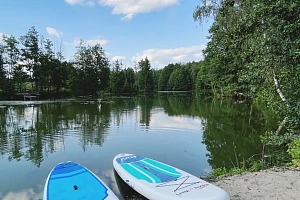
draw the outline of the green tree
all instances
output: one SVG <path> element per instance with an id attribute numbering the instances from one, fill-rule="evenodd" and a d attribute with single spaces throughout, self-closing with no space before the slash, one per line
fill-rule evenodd
<path id="1" fill-rule="evenodd" d="M 4 47 L 6 56 L 6 60 L 8 72 L 8 79 L 12 80 L 13 78 L 13 74 L 15 69 L 17 65 L 19 53 L 18 44 L 18 42 L 15 37 L 11 35 L 11 36 L 7 37 L 9 36 L 4 35 L 3 39 L 4 43 Z"/>
<path id="2" fill-rule="evenodd" d="M 171 74 L 168 83 L 169 90 L 170 89 L 174 91 L 190 91 L 192 90 L 191 79 L 190 73 L 188 72 L 187 68 L 181 65 L 177 64 L 177 65 L 175 69 Z"/>
<path id="3" fill-rule="evenodd" d="M 139 69 L 140 67 L 139 76 L 139 85 L 140 91 L 142 91 L 145 93 L 153 92 L 154 88 L 153 74 L 151 70 L 151 67 L 150 62 L 147 57 L 146 59 L 142 59 L 139 63 Z"/>
<path id="4" fill-rule="evenodd" d="M 110 73 L 109 64 L 104 51 L 100 44 L 97 44 L 93 46 L 85 46 L 84 41 L 81 41 L 77 48 L 77 51 L 75 57 L 75 61 L 74 65 L 75 69 L 73 72 L 73 78 L 72 83 L 73 87 L 77 92 L 78 94 L 83 95 L 88 95 L 97 96 L 98 92 L 105 91 L 109 86 L 109 75 Z"/>
<path id="5" fill-rule="evenodd" d="M 5 86 L 7 81 L 6 80 L 6 73 L 4 67 L 4 46 L 0 44 L 0 95 L 2 92 L 6 92 L 6 88 Z"/>
<path id="6" fill-rule="evenodd" d="M 299 113 L 299 87 L 300 83 L 299 62 L 299 53 L 298 55 L 300 40 L 299 21 L 297 17 L 300 13 L 300 1 L 289 2 L 276 0 L 277 1 L 259 0 L 249 1 L 245 0 L 237 1 L 221 1 L 213 0 L 208 4 L 204 4 L 208 1 L 202 1 L 202 6 L 198 6 L 194 13 L 194 19 L 202 22 L 207 17 L 214 16 L 214 23 L 210 30 L 210 40 L 205 51 L 205 60 L 211 70 L 208 77 L 212 79 L 212 84 L 221 91 L 229 92 L 237 89 L 253 97 L 258 97 L 266 101 L 270 108 L 284 119 L 276 131 L 274 131 L 275 135 L 279 133 L 284 125 L 292 133 L 297 132 L 300 126 Z"/>
<path id="7" fill-rule="evenodd" d="M 158 83 L 158 87 L 160 91 L 166 91 L 171 89 L 168 86 L 169 79 L 171 74 L 175 68 L 175 65 L 174 64 L 170 64 L 168 65 L 163 68 L 161 73 L 159 77 Z"/>
<path id="8" fill-rule="evenodd" d="M 113 67 L 111 72 L 110 74 L 111 92 L 115 94 L 118 94 L 123 93 L 123 90 L 125 86 L 125 76 L 123 70 L 121 69 L 122 63 L 121 64 L 118 60 L 113 63 Z"/>
<path id="9" fill-rule="evenodd" d="M 41 75 L 43 73 L 39 65 L 39 58 L 40 54 L 39 43 L 39 36 L 34 26 L 28 30 L 28 31 L 26 35 L 20 37 L 20 40 L 23 46 L 23 48 L 21 48 L 21 56 L 22 56 L 21 60 L 24 64 L 26 68 L 29 73 L 31 82 L 32 84 L 32 88 L 34 88 L 34 82 L 35 84 L 35 90 L 37 90 L 38 92 L 39 87 L 37 83 L 38 83 Z"/>
<path id="10" fill-rule="evenodd" d="M 124 70 L 125 78 L 125 82 L 123 90 L 124 93 L 134 93 L 136 92 L 135 83 L 135 74 L 133 69 L 132 68 L 128 68 Z"/>
<path id="11" fill-rule="evenodd" d="M 12 93 L 15 89 L 15 87 L 18 87 L 21 91 L 22 82 L 24 82 L 25 77 L 25 73 L 22 70 L 22 65 L 18 64 L 19 58 L 19 49 L 18 45 L 19 43 L 15 37 L 11 35 L 12 36 L 8 36 L 4 35 L 3 39 L 4 43 L 5 56 L 6 64 L 8 79 L 8 88 Z"/>

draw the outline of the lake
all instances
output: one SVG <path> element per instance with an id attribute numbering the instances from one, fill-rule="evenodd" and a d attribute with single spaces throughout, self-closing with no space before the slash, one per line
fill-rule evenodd
<path id="1" fill-rule="evenodd" d="M 210 174 L 212 168 L 221 167 L 229 168 L 237 166 L 245 159 L 261 153 L 262 147 L 259 136 L 269 129 L 276 127 L 275 119 L 257 105 L 235 102 L 230 99 L 216 100 L 201 96 L 167 93 L 152 97 L 112 98 L 105 101 L 97 100 L 91 101 L 77 100 L 29 101 L 12 101 L 0 102 L 0 198 L 5 200 L 16 199 L 24 200 L 31 199 L 41 199 L 46 178 L 51 170 L 57 163 L 71 160 L 79 163 L 88 168 L 102 179 L 116 194 L 121 199 L 129 199 L 138 194 L 133 191 L 116 176 L 113 169 L 112 161 L 114 156 L 120 153 L 136 153 L 166 163 L 186 171 L 194 175 L 203 177 Z"/>

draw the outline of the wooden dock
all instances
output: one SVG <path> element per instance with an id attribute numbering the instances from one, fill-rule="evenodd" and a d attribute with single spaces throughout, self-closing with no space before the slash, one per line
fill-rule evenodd
<path id="1" fill-rule="evenodd" d="M 31 101 L 35 100 L 39 100 L 40 94 L 38 93 L 17 93 L 13 95 L 18 96 L 23 96 L 23 100 L 25 101 L 27 100 Z"/>

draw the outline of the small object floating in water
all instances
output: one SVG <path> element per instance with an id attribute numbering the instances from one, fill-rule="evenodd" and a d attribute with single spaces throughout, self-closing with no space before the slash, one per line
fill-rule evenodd
<path id="1" fill-rule="evenodd" d="M 54 167 L 48 176 L 44 188 L 43 200 L 68 200 L 66 199 L 75 200 L 83 200 L 87 199 L 104 200 L 118 200 L 117 196 L 111 190 L 104 182 L 88 169 L 72 161 L 60 163 Z"/>
<path id="2" fill-rule="evenodd" d="M 158 161 L 138 155 L 132 154 L 127 154 L 123 153 L 116 156 L 113 160 L 113 165 L 116 172 L 126 183 L 136 191 L 150 200 L 230 200 L 229 195 L 222 189 L 184 171 Z"/>

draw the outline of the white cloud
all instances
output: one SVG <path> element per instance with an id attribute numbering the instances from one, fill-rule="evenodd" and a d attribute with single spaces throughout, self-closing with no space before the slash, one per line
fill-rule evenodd
<path id="1" fill-rule="evenodd" d="M 111 53 L 105 52 L 106 57 L 110 59 L 113 57 Z"/>
<path id="2" fill-rule="evenodd" d="M 131 20 L 134 16 L 132 13 L 131 14 L 127 14 L 127 15 L 121 18 L 122 21 Z"/>
<path id="3" fill-rule="evenodd" d="M 92 7 L 93 5 L 94 7 L 94 2 L 92 1 L 87 1 L 86 3 L 87 5 Z"/>
<path id="4" fill-rule="evenodd" d="M 63 33 L 62 32 L 55 29 L 51 27 L 46 27 L 47 32 L 49 35 L 54 36 L 60 38 L 61 37 Z"/>
<path id="5" fill-rule="evenodd" d="M 2 200 L 17 200 L 15 199 L 22 200 L 38 200 L 42 198 L 42 192 L 38 193 L 36 193 L 32 190 L 34 189 L 27 189 L 29 190 L 24 190 L 19 192 L 13 193 L 14 192 L 10 192 L 4 196 L 3 195 L 2 197 L 0 193 L 0 197 Z"/>
<path id="6" fill-rule="evenodd" d="M 89 45 L 93 45 L 100 44 L 102 46 L 108 43 L 108 40 L 100 39 L 92 39 L 88 40 L 85 42 Z"/>
<path id="7" fill-rule="evenodd" d="M 133 18 L 135 14 L 142 13 L 148 13 L 152 11 L 157 11 L 169 6 L 171 6 L 179 3 L 181 1 L 179 0 L 99 0 L 99 4 L 103 6 L 108 6 L 113 8 L 112 14 L 121 14 L 126 15 L 120 19 L 125 20 L 129 20 Z"/>
<path id="8" fill-rule="evenodd" d="M 103 37 L 101 36 L 95 36 L 92 38 L 87 40 L 83 40 L 85 44 L 92 46 L 98 44 L 100 44 L 102 46 L 108 43 L 108 40 L 103 39 Z M 75 46 L 79 45 L 80 41 L 80 39 L 76 38 L 75 38 L 72 43 Z"/>
<path id="9" fill-rule="evenodd" d="M 115 56 L 111 58 L 112 61 L 116 61 L 119 60 L 117 61 L 126 60 L 126 57 L 124 56 Z"/>
<path id="10" fill-rule="evenodd" d="M 130 59 L 137 62 L 147 57 L 151 62 L 152 67 L 162 68 L 167 65 L 171 63 L 184 63 L 194 61 L 198 61 L 202 59 L 203 58 L 202 54 L 202 50 L 206 47 L 205 45 L 201 45 L 199 46 L 183 47 L 171 49 L 149 49 L 139 53 L 138 53 Z"/>
<path id="11" fill-rule="evenodd" d="M 120 19 L 123 20 L 131 20 L 136 14 L 143 13 L 148 13 L 154 11 L 158 11 L 166 7 L 167 7 L 178 4 L 182 0 L 65 0 L 65 2 L 71 5 L 82 5 L 94 6 L 96 1 L 97 2 L 102 6 L 106 6 L 111 7 L 113 8 L 112 13 L 113 14 L 121 14 L 125 16 Z"/>
<path id="12" fill-rule="evenodd" d="M 84 0 L 65 0 L 65 2 L 72 5 L 79 4 L 83 4 Z"/>
<path id="13" fill-rule="evenodd" d="M 94 1 L 92 0 L 65 0 L 65 2 L 71 5 L 76 5 L 74 4 L 83 5 L 94 6 Z"/>
<path id="14" fill-rule="evenodd" d="M 166 117 L 166 113 L 160 112 L 156 112 L 152 114 L 151 118 L 150 125 L 155 128 L 167 128 L 167 129 L 171 128 L 175 130 L 185 129 L 188 130 L 195 130 L 195 131 L 199 130 L 203 130 L 203 124 L 201 124 L 207 120 L 205 119 L 200 117 L 188 118 L 180 116 L 170 116 Z M 163 119 L 165 120 L 160 120 Z"/>
<path id="15" fill-rule="evenodd" d="M 117 185 L 115 176 L 114 171 L 114 169 L 109 169 L 111 170 L 107 170 L 103 172 L 100 176 L 101 180 L 103 180 L 112 191 L 116 194 L 120 193 L 119 192 L 118 186 Z"/>

